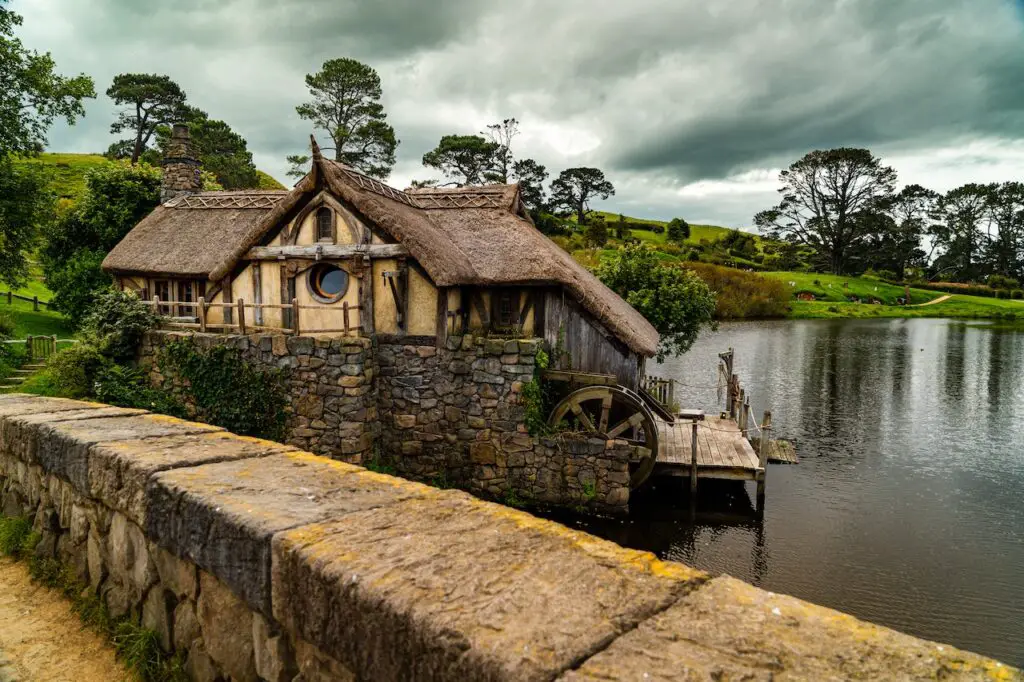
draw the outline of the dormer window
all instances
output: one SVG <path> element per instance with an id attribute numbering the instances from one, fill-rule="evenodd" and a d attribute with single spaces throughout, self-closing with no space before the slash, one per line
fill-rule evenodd
<path id="1" fill-rule="evenodd" d="M 316 240 L 319 242 L 334 242 L 334 213 L 330 208 L 322 207 L 316 211 Z"/>

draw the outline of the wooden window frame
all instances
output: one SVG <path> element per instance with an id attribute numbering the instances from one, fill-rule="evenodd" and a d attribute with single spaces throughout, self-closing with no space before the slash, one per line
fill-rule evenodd
<path id="1" fill-rule="evenodd" d="M 493 290 L 491 297 L 491 307 L 490 314 L 492 330 L 497 331 L 514 328 L 520 324 L 520 313 L 519 304 L 521 292 L 517 289 L 504 288 Z M 508 311 L 503 311 L 503 303 L 508 303 Z M 507 318 L 502 314 L 507 312 Z"/>
<path id="2" fill-rule="evenodd" d="M 322 205 L 315 210 L 314 215 L 314 234 L 316 243 L 334 243 L 336 240 L 336 216 L 335 211 L 326 205 Z M 326 237 L 321 232 L 322 223 L 321 216 L 329 216 L 329 233 Z"/>

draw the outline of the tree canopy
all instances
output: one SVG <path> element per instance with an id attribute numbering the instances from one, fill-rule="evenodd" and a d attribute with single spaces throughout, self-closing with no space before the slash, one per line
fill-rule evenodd
<path id="1" fill-rule="evenodd" d="M 758 213 L 754 222 L 766 236 L 811 246 L 828 259 L 829 269 L 836 274 L 842 274 L 847 267 L 850 254 L 864 243 L 872 233 L 873 225 L 870 215 L 880 211 L 895 190 L 896 172 L 891 167 L 885 166 L 866 149 L 841 148 L 809 153 L 780 174 L 782 201 L 774 208 Z"/>
<path id="2" fill-rule="evenodd" d="M 130 133 L 131 154 L 130 159 L 133 164 L 137 162 L 160 126 L 167 126 L 187 116 L 186 95 L 179 85 L 165 75 L 130 73 L 116 75 L 106 94 L 122 108 L 110 129 L 112 134 Z"/>
<path id="3" fill-rule="evenodd" d="M 680 218 L 673 218 L 668 225 L 666 235 L 667 240 L 674 243 L 680 244 L 687 240 L 690 236 L 690 226 L 686 221 Z"/>
<path id="4" fill-rule="evenodd" d="M 531 159 L 524 159 L 513 162 L 512 178 L 520 184 L 521 197 L 528 210 L 533 214 L 547 209 L 547 199 L 544 185 L 549 175 L 545 166 Z"/>
<path id="5" fill-rule="evenodd" d="M 628 244 L 603 259 L 596 271 L 597 277 L 646 317 L 662 336 L 657 355 L 659 362 L 672 355 L 681 355 L 688 351 L 703 328 L 714 328 L 715 296 L 706 283 L 690 270 L 662 263 L 653 249 L 644 244 Z"/>
<path id="6" fill-rule="evenodd" d="M 453 183 L 459 186 L 484 184 L 490 178 L 494 177 L 494 158 L 499 149 L 498 144 L 478 135 L 444 135 L 436 148 L 424 154 L 422 161 L 424 165 L 438 170 Z"/>
<path id="7" fill-rule="evenodd" d="M 518 121 L 514 118 L 507 118 L 499 123 L 488 125 L 487 130 L 484 134 L 495 146 L 491 170 L 485 179 L 489 182 L 504 184 L 508 184 L 513 174 L 515 161 L 511 146 L 513 140 L 519 133 Z"/>
<path id="8" fill-rule="evenodd" d="M 5 8 L 8 0 L 0 0 L 0 158 L 12 154 L 28 154 L 40 152 L 46 144 L 46 134 L 54 120 L 61 118 L 72 124 L 85 113 L 83 100 L 96 97 L 93 80 L 85 75 L 66 77 L 55 72 L 56 64 L 49 53 L 40 54 L 25 48 L 19 39 L 14 36 L 14 28 L 22 23 L 21 16 Z"/>
<path id="9" fill-rule="evenodd" d="M 395 153 L 399 142 L 392 127 L 387 122 L 383 106 L 380 102 L 382 92 L 380 79 L 376 71 L 369 66 L 351 58 L 340 58 L 326 61 L 319 72 L 306 75 L 305 82 L 313 99 L 296 107 L 298 115 L 326 132 L 333 142 L 336 160 L 351 166 L 372 177 L 386 179 L 396 162 Z"/>
<path id="10" fill-rule="evenodd" d="M 552 204 L 557 208 L 562 208 L 576 215 L 578 223 L 582 226 L 586 221 L 587 216 L 591 211 L 589 203 L 595 199 L 606 199 L 615 194 L 614 186 L 605 177 L 603 172 L 597 168 L 581 167 L 564 170 L 552 184 L 551 189 L 551 196 Z"/>

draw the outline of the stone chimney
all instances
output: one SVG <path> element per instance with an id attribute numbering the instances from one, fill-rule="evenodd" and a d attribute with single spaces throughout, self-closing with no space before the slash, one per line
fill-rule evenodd
<path id="1" fill-rule="evenodd" d="M 163 175 L 161 193 L 161 203 L 165 203 L 178 196 L 200 191 L 202 187 L 200 175 L 200 164 L 191 142 L 188 126 L 183 124 L 175 124 L 172 129 L 171 139 L 166 151 L 165 157 L 162 161 Z"/>

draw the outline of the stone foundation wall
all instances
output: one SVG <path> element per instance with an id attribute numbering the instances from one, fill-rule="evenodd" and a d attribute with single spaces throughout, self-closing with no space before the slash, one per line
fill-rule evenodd
<path id="1" fill-rule="evenodd" d="M 139 365 L 148 371 L 152 384 L 182 398 L 182 380 L 170 368 L 161 366 L 161 348 L 168 343 L 190 338 L 200 349 L 221 345 L 238 349 L 244 360 L 257 366 L 285 370 L 288 389 L 287 443 L 304 450 L 357 464 L 364 462 L 372 452 L 375 436 L 379 431 L 374 383 L 376 364 L 370 340 L 361 338 L 290 337 L 279 334 L 259 334 L 246 336 L 153 331 L 146 334 L 138 354 Z"/>
<path id="2" fill-rule="evenodd" d="M 405 476 L 428 481 L 440 478 L 472 492 L 498 498 L 512 495 L 524 501 L 555 505 L 582 506 L 605 512 L 625 512 L 628 508 L 630 447 L 624 442 L 592 439 L 568 434 L 552 438 L 535 438 L 528 435 L 524 421 L 523 386 L 533 379 L 541 341 L 488 339 L 465 336 L 448 338 L 445 347 L 380 344 L 377 349 L 378 370 L 378 408 L 381 419 L 381 451 L 389 465 Z"/>
<path id="3" fill-rule="evenodd" d="M 61 559 L 116 614 L 153 630 L 169 653 L 181 653 L 191 679 L 206 682 L 272 682 L 489 680 L 495 682 L 675 679 L 1024 679 L 1019 672 L 983 657 L 909 637 L 794 598 L 763 591 L 728 577 L 716 578 L 457 491 L 436 489 L 267 442 L 234 436 L 207 425 L 96 404 L 15 394 L 0 396 L 0 508 L 5 516 L 28 516 L 42 538 L 36 555 Z"/>
<path id="4" fill-rule="evenodd" d="M 616 514 L 628 512 L 630 447 L 625 442 L 597 440 L 570 434 L 538 439 L 529 435 L 524 424 L 523 386 L 533 379 L 541 340 L 498 340 L 466 336 L 450 338 L 445 347 L 374 342 L 360 338 L 293 337 L 274 335 L 233 336 L 155 331 L 147 334 L 139 350 L 139 364 L 149 371 L 151 384 L 182 396 L 182 379 L 160 362 L 160 349 L 168 343 L 190 337 L 200 349 L 222 344 L 238 349 L 247 362 L 288 371 L 287 444 L 356 465 L 374 460 L 411 479 L 456 486 L 492 498 L 574 507 Z"/>

